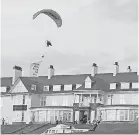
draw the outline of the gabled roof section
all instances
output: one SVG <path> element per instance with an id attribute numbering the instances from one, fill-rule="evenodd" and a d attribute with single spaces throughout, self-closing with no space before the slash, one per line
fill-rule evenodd
<path id="1" fill-rule="evenodd" d="M 20 78 L 22 82 L 28 91 L 30 93 L 34 93 L 38 94 L 43 92 L 43 88 L 44 84 L 42 83 L 40 78 L 38 77 L 22 77 Z M 32 85 L 36 85 L 36 90 L 33 90 L 32 92 L 31 87 Z"/>
<path id="2" fill-rule="evenodd" d="M 88 82 L 92 81 L 90 77 L 88 75 L 86 79 L 84 80 L 87 82 Z"/>
<path id="3" fill-rule="evenodd" d="M 1 83 L 1 87 L 13 86 L 12 85 L 12 77 L 3 77 L 0 79 L 1 81 L 0 85 Z"/>
<path id="4" fill-rule="evenodd" d="M 93 82 L 95 83 L 93 83 L 91 88 L 85 88 L 85 84 L 84 84 L 80 87 L 76 90 L 102 90 L 106 91 L 109 90 L 109 83 L 104 81 L 105 80 L 99 79 L 101 78 L 94 77 L 90 75 L 89 76 L 92 81 Z"/>

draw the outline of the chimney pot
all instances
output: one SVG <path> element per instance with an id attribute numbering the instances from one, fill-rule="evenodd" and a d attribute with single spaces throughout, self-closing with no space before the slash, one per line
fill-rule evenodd
<path id="1" fill-rule="evenodd" d="M 115 64 L 113 64 L 119 66 L 117 61 L 116 63 L 115 61 Z"/>
<path id="2" fill-rule="evenodd" d="M 13 69 L 19 70 L 22 71 L 22 68 L 18 66 L 14 66 Z"/>
<path id="3" fill-rule="evenodd" d="M 50 68 L 53 69 L 53 65 L 50 65 Z"/>
<path id="4" fill-rule="evenodd" d="M 132 70 L 130 66 L 129 65 L 127 69 L 128 71 L 129 72 L 133 71 Z"/>

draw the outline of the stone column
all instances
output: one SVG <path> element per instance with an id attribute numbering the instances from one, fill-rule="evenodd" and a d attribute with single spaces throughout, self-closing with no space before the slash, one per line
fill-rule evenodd
<path id="1" fill-rule="evenodd" d="M 90 94 L 90 103 L 92 103 L 92 94 Z"/>
<path id="2" fill-rule="evenodd" d="M 96 103 L 98 103 L 98 92 L 97 94 Z"/>
<path id="3" fill-rule="evenodd" d="M 75 102 L 76 94 L 74 94 L 74 104 Z"/>

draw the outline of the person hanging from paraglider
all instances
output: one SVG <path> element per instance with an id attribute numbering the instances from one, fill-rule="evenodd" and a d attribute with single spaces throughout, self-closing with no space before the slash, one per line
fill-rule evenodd
<path id="1" fill-rule="evenodd" d="M 47 47 L 52 46 L 51 42 L 47 40 L 46 39 L 46 43 Z"/>

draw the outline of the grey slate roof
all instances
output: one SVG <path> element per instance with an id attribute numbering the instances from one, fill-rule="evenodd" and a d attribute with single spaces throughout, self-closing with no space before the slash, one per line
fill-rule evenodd
<path id="1" fill-rule="evenodd" d="M 12 86 L 12 77 L 2 77 L 0 80 L 2 81 L 0 83 L 1 87 Z"/>

